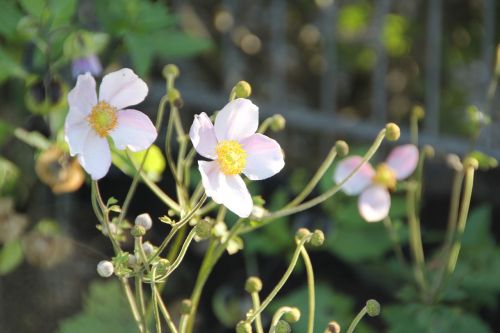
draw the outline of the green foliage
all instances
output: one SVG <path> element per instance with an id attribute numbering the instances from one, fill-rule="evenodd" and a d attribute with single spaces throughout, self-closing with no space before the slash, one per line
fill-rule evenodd
<path id="1" fill-rule="evenodd" d="M 5 244 L 0 250 L 0 276 L 7 274 L 11 272 L 21 264 L 23 260 L 23 254 L 21 242 L 19 239 L 17 239 Z"/>
<path id="2" fill-rule="evenodd" d="M 10 161 L 1 157 L 0 158 L 0 194 L 2 195 L 11 194 L 16 189 L 16 185 L 18 181 L 19 177 L 19 170 L 17 166 Z"/>
<path id="3" fill-rule="evenodd" d="M 85 299 L 82 312 L 68 319 L 62 321 L 58 333 L 86 333 L 90 332 L 97 333 L 107 333 L 111 332 L 130 333 L 137 333 L 137 328 L 135 322 L 133 321 L 129 306 L 123 295 L 120 285 L 117 281 L 111 281 L 109 282 L 95 282 L 91 284 L 88 295 Z"/>
<path id="4" fill-rule="evenodd" d="M 405 17 L 400 15 L 390 14 L 385 17 L 382 34 L 382 39 L 383 43 L 386 48 L 389 55 L 398 57 L 404 55 L 408 53 L 410 48 L 410 42 L 407 36 L 408 28 L 409 24 Z"/>
<path id="5" fill-rule="evenodd" d="M 160 180 L 166 166 L 166 161 L 159 147 L 155 145 L 152 145 L 143 167 L 143 171 L 149 179 L 156 182 Z M 134 165 L 139 166 L 143 159 L 147 151 L 133 152 L 128 152 L 130 155 L 134 164 L 132 164 L 127 156 L 127 151 L 114 149 L 112 151 L 112 158 L 113 164 L 126 174 L 132 177 L 136 173 Z"/>

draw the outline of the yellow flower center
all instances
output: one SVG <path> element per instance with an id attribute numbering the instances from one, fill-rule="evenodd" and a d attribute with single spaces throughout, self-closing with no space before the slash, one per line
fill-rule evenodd
<path id="1" fill-rule="evenodd" d="M 387 164 L 383 163 L 382 163 L 377 166 L 375 174 L 373 178 L 373 182 L 377 184 L 385 187 L 389 189 L 390 190 L 395 190 L 397 181 L 396 176 L 394 172 Z"/>
<path id="2" fill-rule="evenodd" d="M 245 169 L 246 163 L 247 154 L 242 147 L 240 143 L 234 140 L 226 140 L 218 143 L 216 146 L 217 161 L 218 161 L 220 168 L 223 173 L 227 175 L 235 175 L 239 174 Z"/>
<path id="3" fill-rule="evenodd" d="M 101 101 L 93 107 L 91 112 L 87 119 L 87 120 L 96 133 L 101 137 L 106 137 L 109 133 L 112 130 L 116 127 L 117 123 L 117 109 L 114 107 L 103 101 Z"/>

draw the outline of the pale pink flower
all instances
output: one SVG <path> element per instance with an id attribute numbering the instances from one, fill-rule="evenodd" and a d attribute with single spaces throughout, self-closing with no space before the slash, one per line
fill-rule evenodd
<path id="1" fill-rule="evenodd" d="M 76 86 L 68 93 L 68 100 L 70 109 L 65 122 L 65 139 L 68 144 L 72 156 L 77 155 L 81 165 L 91 176 L 94 181 L 105 176 L 111 166 L 111 154 L 107 136 L 111 137 L 117 149 L 123 150 L 127 148 L 134 152 L 146 149 L 154 142 L 157 136 L 156 130 L 150 119 L 143 112 L 125 108 L 139 103 L 144 100 L 148 92 L 147 84 L 142 80 L 130 69 L 125 68 L 109 74 L 104 77 L 100 86 L 98 99 L 96 92 L 96 84 L 94 78 L 88 73 L 78 76 Z"/>
<path id="2" fill-rule="evenodd" d="M 249 100 L 241 98 L 230 102 L 218 113 L 213 126 L 209 117 L 204 113 L 196 115 L 190 130 L 190 138 L 197 152 L 212 161 L 198 161 L 199 168 L 206 194 L 217 203 L 222 204 L 240 217 L 247 217 L 252 213 L 253 204 L 251 196 L 240 174 L 244 173 L 250 180 L 261 180 L 272 176 L 280 171 L 284 166 L 284 157 L 280 145 L 274 140 L 262 134 L 256 133 L 258 126 L 258 107 Z"/>
<path id="3" fill-rule="evenodd" d="M 345 193 L 349 195 L 360 195 L 358 199 L 358 206 L 360 214 L 367 222 L 377 222 L 387 217 L 390 209 L 391 201 L 389 190 L 394 190 L 396 185 L 397 180 L 402 180 L 410 176 L 414 171 L 417 165 L 419 153 L 418 149 L 415 145 L 407 144 L 394 148 L 391 152 L 384 163 L 379 164 L 376 170 L 369 163 L 365 163 L 354 176 L 345 183 L 342 188 Z M 362 156 L 352 156 L 345 159 L 338 164 L 333 176 L 335 182 L 339 183 L 344 179 L 362 162 Z"/>

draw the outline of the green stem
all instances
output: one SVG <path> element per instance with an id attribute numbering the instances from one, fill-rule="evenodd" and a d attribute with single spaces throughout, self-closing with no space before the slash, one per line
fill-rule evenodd
<path id="1" fill-rule="evenodd" d="M 367 312 L 366 306 L 362 308 L 362 309 L 357 315 L 352 322 L 348 329 L 346 333 L 353 333 L 356 327 L 361 320 Z"/>
<path id="2" fill-rule="evenodd" d="M 172 333 L 178 333 L 178 331 L 170 315 L 166 306 L 162 300 L 158 290 L 156 290 L 155 296 L 157 300 L 160 310 L 171 332 Z"/>
<path id="3" fill-rule="evenodd" d="M 138 273 L 135 277 L 135 285 L 136 303 L 139 304 L 140 314 L 140 319 L 142 324 L 145 329 L 146 333 L 147 331 L 147 325 L 145 308 L 145 304 L 142 285 L 142 278 L 140 273 Z"/>
<path id="4" fill-rule="evenodd" d="M 120 278 L 120 281 L 125 294 L 127 299 L 132 313 L 137 326 L 138 327 L 140 332 L 143 333 L 145 332 L 145 328 L 142 323 L 140 314 L 136 304 L 135 301 L 134 297 L 127 280 L 124 278 Z"/>
<path id="5" fill-rule="evenodd" d="M 397 259 L 402 267 L 406 267 L 406 262 L 403 253 L 399 237 L 389 216 L 387 216 L 383 221 L 383 223 L 390 238 L 393 246 L 393 249 L 397 258 Z"/>
<path id="6" fill-rule="evenodd" d="M 306 269 L 307 274 L 308 292 L 309 312 L 308 316 L 307 333 L 314 333 L 315 304 L 315 285 L 313 267 L 309 256 L 304 246 L 301 246 L 301 253 Z"/>
<path id="7" fill-rule="evenodd" d="M 112 244 L 115 254 L 120 254 L 122 251 L 112 232 L 111 231 L 107 207 L 102 198 L 100 193 L 97 181 L 92 181 L 91 192 L 92 199 L 94 210 L 97 216 L 100 220 L 103 226 L 104 230 L 106 230 Z M 100 215 L 98 212 L 97 207 L 95 207 L 95 202 L 97 203 L 102 213 Z"/>
<path id="8" fill-rule="evenodd" d="M 160 315 L 159 314 L 159 309 L 158 302 L 156 296 L 156 266 L 153 266 L 151 274 L 152 278 L 151 285 L 151 302 L 153 310 L 153 312 L 155 320 L 156 333 L 160 333 L 162 332 Z"/>
<path id="9" fill-rule="evenodd" d="M 256 311 L 260 306 L 260 298 L 258 292 L 253 292 L 251 293 L 252 305 L 253 311 Z M 261 316 L 260 314 L 256 317 L 255 322 L 255 326 L 257 333 L 264 333 Z"/>
<path id="10" fill-rule="evenodd" d="M 261 133 L 262 134 L 266 132 L 273 122 L 274 120 L 273 116 L 267 118 L 262 122 L 257 131 L 257 133 Z"/>
<path id="11" fill-rule="evenodd" d="M 280 320 L 282 316 L 289 312 L 293 310 L 292 308 L 287 306 L 282 306 L 284 307 L 280 307 L 274 314 L 272 318 L 270 328 L 269 333 L 275 333 L 276 331 L 276 327 Z"/>

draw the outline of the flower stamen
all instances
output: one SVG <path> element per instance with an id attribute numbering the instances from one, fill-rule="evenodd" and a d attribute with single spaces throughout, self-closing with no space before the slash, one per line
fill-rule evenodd
<path id="1" fill-rule="evenodd" d="M 218 161 L 220 168 L 223 173 L 227 175 L 235 175 L 239 174 L 245 169 L 246 163 L 247 153 L 243 148 L 240 143 L 234 140 L 226 140 L 218 143 L 216 146 L 217 161 Z"/>
<path id="2" fill-rule="evenodd" d="M 92 128 L 100 137 L 104 137 L 108 136 L 109 132 L 113 130 L 117 125 L 117 109 L 104 101 L 101 101 L 93 107 L 91 112 L 87 119 L 87 120 Z"/>
<path id="3" fill-rule="evenodd" d="M 392 191 L 395 190 L 397 181 L 395 173 L 386 163 L 382 163 L 377 166 L 375 174 L 372 179 L 374 183 L 383 186 Z"/>

